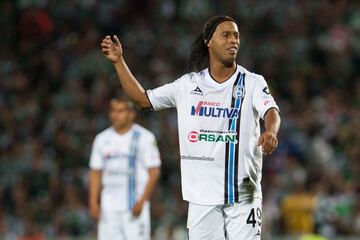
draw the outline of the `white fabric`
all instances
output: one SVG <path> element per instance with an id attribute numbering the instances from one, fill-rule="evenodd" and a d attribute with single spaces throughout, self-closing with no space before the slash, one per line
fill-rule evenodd
<path id="1" fill-rule="evenodd" d="M 261 197 L 261 188 L 260 183 L 261 179 L 262 157 L 261 147 L 256 146 L 260 135 L 260 128 L 259 119 L 264 117 L 267 110 L 271 108 L 279 109 L 273 98 L 269 93 L 266 82 L 262 76 L 250 72 L 238 65 L 235 73 L 226 81 L 220 84 L 213 80 L 207 69 L 197 73 L 191 73 L 184 75 L 175 81 L 152 90 L 148 90 L 147 94 L 154 110 L 158 110 L 173 107 L 177 107 L 181 166 L 183 199 L 193 203 L 205 205 L 214 205 L 237 202 L 254 197 Z M 239 80 L 238 86 L 234 87 L 235 80 L 245 73 L 243 82 Z M 247 183 L 242 182 L 249 178 L 252 190 L 244 187 Z M 240 117 L 240 126 L 237 130 L 237 117 Z M 235 142 L 237 137 L 239 137 L 239 145 Z M 235 161 L 239 161 L 236 170 Z M 236 200 L 236 190 L 239 194 Z"/>
<path id="2" fill-rule="evenodd" d="M 150 240 L 150 209 L 149 204 L 150 203 L 146 202 L 139 217 L 133 217 L 130 210 L 124 211 L 102 211 L 100 219 L 98 226 L 98 240 L 135 240 L 133 239 L 141 240 Z"/>
<path id="3" fill-rule="evenodd" d="M 154 135 L 149 131 L 135 123 L 132 128 L 126 133 L 122 135 L 116 132 L 114 128 L 109 128 L 98 134 L 94 140 L 90 161 L 90 169 L 102 170 L 101 210 L 126 210 L 130 209 L 129 202 L 129 194 L 134 194 L 135 201 L 141 197 L 145 189 L 146 184 L 148 180 L 148 168 L 159 167 L 161 163 L 159 153 Z M 134 142 L 133 136 L 135 131 L 140 134 L 136 143 L 136 162 L 135 172 L 134 174 L 129 165 L 130 152 L 131 147 Z M 135 177 L 135 189 L 129 187 L 129 180 L 131 176 Z"/>
<path id="4" fill-rule="evenodd" d="M 188 236 L 188 240 L 260 240 L 261 236 L 262 212 L 261 207 L 262 203 L 260 198 L 256 198 L 250 202 L 243 202 L 231 204 L 210 206 L 206 205 L 198 205 L 193 203 L 189 203 L 187 226 Z"/>

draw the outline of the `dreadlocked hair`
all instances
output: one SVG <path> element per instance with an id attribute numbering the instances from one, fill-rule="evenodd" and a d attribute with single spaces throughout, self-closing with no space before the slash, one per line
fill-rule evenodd
<path id="1" fill-rule="evenodd" d="M 236 21 L 232 18 L 228 16 L 224 15 L 221 15 L 213 17 L 207 21 L 202 32 L 197 36 L 193 44 L 192 43 L 190 58 L 190 71 L 193 71 L 198 72 L 209 66 L 209 54 L 207 45 L 213 34 L 217 26 L 221 23 L 225 21 L 232 21 L 236 23 Z"/>
<path id="2" fill-rule="evenodd" d="M 193 44 L 191 49 L 190 60 L 190 71 L 193 71 L 198 72 L 205 68 L 209 65 L 209 57 L 208 48 L 205 44 L 203 36 L 203 33 L 200 33 L 195 40 Z"/>

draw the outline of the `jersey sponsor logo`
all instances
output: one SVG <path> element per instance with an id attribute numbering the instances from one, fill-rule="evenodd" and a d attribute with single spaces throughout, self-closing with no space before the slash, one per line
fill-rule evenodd
<path id="1" fill-rule="evenodd" d="M 191 131 L 188 135 L 188 140 L 191 142 L 197 142 L 198 140 L 198 133 L 195 131 Z"/>
<path id="2" fill-rule="evenodd" d="M 203 94 L 202 90 L 197 86 L 195 89 L 190 92 L 191 94 L 200 95 L 202 96 Z"/>
<path id="3" fill-rule="evenodd" d="M 110 169 L 105 171 L 104 170 L 104 174 L 108 176 L 113 176 L 128 175 L 132 174 L 132 171 L 128 170 L 122 170 L 114 169 Z"/>
<path id="4" fill-rule="evenodd" d="M 181 159 L 184 160 L 199 161 L 208 161 L 213 162 L 214 160 L 214 158 L 213 157 L 201 156 L 197 156 L 185 155 L 181 155 Z"/>
<path id="5" fill-rule="evenodd" d="M 104 154 L 104 159 L 107 160 L 123 159 L 127 159 L 129 158 L 129 154 L 127 154 L 119 152 L 108 152 Z"/>
<path id="6" fill-rule="evenodd" d="M 191 109 L 191 115 L 194 116 L 208 117 L 221 118 L 233 118 L 238 116 L 239 114 L 239 109 L 233 108 L 227 108 L 217 107 L 221 105 L 220 104 L 219 102 L 215 102 L 199 101 L 200 102 L 196 106 L 192 106 Z"/>
<path id="7" fill-rule="evenodd" d="M 274 100 L 270 99 L 271 100 L 265 100 L 264 102 L 264 106 L 268 106 L 267 105 L 275 103 Z"/>
<path id="8" fill-rule="evenodd" d="M 245 90 L 244 86 L 240 85 L 241 86 L 237 85 L 235 87 L 234 85 L 233 92 L 233 96 L 235 99 L 239 99 L 243 98 L 245 94 Z"/>
<path id="9" fill-rule="evenodd" d="M 222 142 L 226 143 L 228 142 L 233 143 L 237 143 L 236 137 L 236 133 L 234 132 L 230 132 L 212 131 L 208 131 L 200 132 L 200 133 L 196 131 L 190 131 L 188 135 L 188 140 L 193 143 L 198 142 Z"/>
<path id="10" fill-rule="evenodd" d="M 220 102 L 206 101 L 199 101 L 198 106 L 201 102 L 202 106 L 208 106 L 217 107 L 221 105 L 221 104 Z"/>

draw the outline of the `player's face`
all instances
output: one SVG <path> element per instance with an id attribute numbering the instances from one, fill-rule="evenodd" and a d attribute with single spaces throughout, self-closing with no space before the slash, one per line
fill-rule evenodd
<path id="1" fill-rule="evenodd" d="M 110 117 L 113 127 L 120 130 L 123 129 L 130 127 L 133 122 L 134 117 L 134 113 L 127 105 L 127 103 L 123 102 L 116 101 L 112 101 L 111 104 Z"/>
<path id="2" fill-rule="evenodd" d="M 218 61 L 227 67 L 231 67 L 234 65 L 240 44 L 239 32 L 237 26 L 234 22 L 230 21 L 225 21 L 217 26 L 213 34 L 213 35 L 208 44 L 210 59 L 210 61 Z"/>

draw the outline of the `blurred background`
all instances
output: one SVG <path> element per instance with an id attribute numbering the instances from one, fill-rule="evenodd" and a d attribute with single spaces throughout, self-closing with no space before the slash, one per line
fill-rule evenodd
<path id="1" fill-rule="evenodd" d="M 295 239 L 304 234 L 318 234 L 331 239 L 360 239 L 360 1 L 334 0 L 266 0 L 223 1 L 217 0 L 1 0 L 0 7 L 0 239 L 96 239 L 96 223 L 89 218 L 87 204 L 87 185 L 88 163 L 92 142 L 96 134 L 109 126 L 107 114 L 109 101 L 121 89 L 114 68 L 101 54 L 100 40 L 107 34 L 118 34 L 122 42 L 127 62 L 134 74 L 147 90 L 172 81 L 187 72 L 191 44 L 209 17 L 224 13 L 238 20 L 241 35 L 240 64 L 249 70 L 264 75 L 280 107 L 283 120 L 277 152 L 264 159 L 263 176 L 263 239 Z M 152 231 L 154 240 L 173 240 L 184 239 L 187 207 L 181 196 L 176 112 L 172 109 L 154 113 L 139 110 L 138 122 L 153 131 L 157 137 L 163 161 L 161 180 L 152 197 Z"/>

